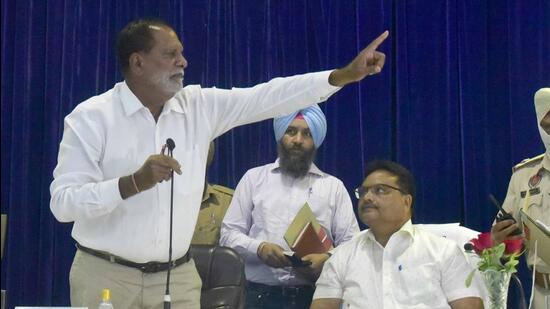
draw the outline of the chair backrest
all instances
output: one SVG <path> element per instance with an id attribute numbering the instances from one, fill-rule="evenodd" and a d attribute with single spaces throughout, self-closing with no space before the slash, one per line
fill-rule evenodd
<path id="1" fill-rule="evenodd" d="M 458 244 L 460 248 L 464 250 L 464 245 L 469 242 L 472 238 L 476 238 L 480 232 L 459 225 L 459 223 L 447 223 L 445 224 L 417 224 L 417 226 L 427 231 L 432 233 L 454 241 Z"/>
<path id="2" fill-rule="evenodd" d="M 190 255 L 194 260 L 199 274 L 202 280 L 201 303 L 201 308 L 233 308 L 237 309 L 244 308 L 245 300 L 245 290 L 246 282 L 244 270 L 244 262 L 241 256 L 237 252 L 230 248 L 208 245 L 192 245 L 190 249 Z"/>

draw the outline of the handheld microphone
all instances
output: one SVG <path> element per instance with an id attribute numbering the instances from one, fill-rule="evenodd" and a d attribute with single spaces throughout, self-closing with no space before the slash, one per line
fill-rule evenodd
<path id="1" fill-rule="evenodd" d="M 166 140 L 166 144 L 169 151 L 173 151 L 173 150 L 175 147 L 175 141 L 174 143 L 173 139 L 169 138 Z"/>
<path id="2" fill-rule="evenodd" d="M 164 298 L 164 309 L 171 309 L 171 299 L 169 290 L 170 280 L 170 273 L 172 266 L 172 234 L 173 220 L 173 200 L 174 176 L 174 172 L 172 169 L 170 180 L 171 180 L 170 203 L 170 221 L 169 228 L 170 232 L 169 241 L 169 255 L 168 264 L 167 277 L 166 288 Z M 173 158 L 173 151 L 175 147 L 175 142 L 169 137 L 166 141 L 166 145 L 168 149 L 169 156 Z"/>
<path id="3" fill-rule="evenodd" d="M 515 223 L 517 222 L 512 215 L 508 213 L 503 209 L 501 205 L 492 194 L 489 194 L 489 198 L 492 203 L 499 209 L 499 212 L 496 217 L 496 221 L 499 222 L 506 220 L 511 220 Z M 510 235 L 514 236 L 522 234 L 522 231 L 518 228 L 516 228 Z"/>

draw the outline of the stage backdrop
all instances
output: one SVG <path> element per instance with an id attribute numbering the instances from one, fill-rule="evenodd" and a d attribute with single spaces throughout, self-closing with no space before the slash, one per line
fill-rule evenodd
<path id="1" fill-rule="evenodd" d="M 513 165 L 524 159 L 544 152 L 534 118 L 533 95 L 538 88 L 550 86 L 550 1 L 393 1 L 381 0 L 363 1 L 283 0 L 187 1 L 109 0 L 87 1 L 36 1 L 2 0 L 1 105 L 1 210 L 9 215 L 6 253 L 2 262 L 2 289 L 8 289 L 9 305 L 65 305 L 69 303 L 68 273 L 75 249 L 70 234 L 72 225 L 57 223 L 49 209 L 49 187 L 63 129 L 63 119 L 80 101 L 109 89 L 122 79 L 115 60 L 114 45 L 117 32 L 133 18 L 156 15 L 171 23 L 182 39 L 189 64 L 184 83 L 223 87 L 246 87 L 277 77 L 341 67 L 353 58 L 368 42 L 387 29 L 391 36 L 380 48 L 387 56 L 383 72 L 342 90 L 321 106 L 328 118 L 328 135 L 318 154 L 317 163 L 321 169 L 343 180 L 350 193 L 361 183 L 366 162 L 376 158 L 394 159 L 410 168 L 417 178 L 418 194 L 415 205 L 415 221 L 421 223 L 459 222 L 478 230 L 488 230 L 496 210 L 486 199 L 490 192 L 503 201 Z M 231 130 L 218 140 L 216 161 L 208 175 L 212 182 L 234 187 L 247 169 L 276 160 L 276 152 L 271 120 Z"/>

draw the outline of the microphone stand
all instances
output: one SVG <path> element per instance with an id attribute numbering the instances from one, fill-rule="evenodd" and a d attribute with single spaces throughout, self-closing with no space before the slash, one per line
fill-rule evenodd
<path id="1" fill-rule="evenodd" d="M 170 205 L 170 223 L 169 228 L 170 232 L 169 241 L 169 257 L 168 264 L 167 277 L 166 288 L 164 298 L 164 309 L 171 309 L 171 299 L 169 290 L 170 278 L 170 273 L 172 266 L 172 241 L 173 209 L 173 202 L 174 180 L 174 172 L 172 169 L 171 174 L 171 182 Z M 173 148 L 175 148 L 175 145 L 169 145 L 168 150 L 169 154 L 173 159 Z"/>
<path id="2" fill-rule="evenodd" d="M 513 272 L 511 278 L 516 282 L 518 291 L 519 291 L 520 304 L 520 308 L 523 309 L 527 309 L 527 305 L 525 297 L 525 295 L 522 284 L 518 276 L 514 273 Z"/>

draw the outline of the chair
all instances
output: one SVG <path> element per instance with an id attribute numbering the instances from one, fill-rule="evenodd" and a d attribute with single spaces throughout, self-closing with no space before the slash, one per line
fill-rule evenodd
<path id="1" fill-rule="evenodd" d="M 190 248 L 190 256 L 194 259 L 197 269 L 202 281 L 201 300 L 201 309 L 222 308 L 232 308 L 239 309 L 244 308 L 245 300 L 245 288 L 246 282 L 244 270 L 244 262 L 240 255 L 231 248 L 209 245 L 192 245 Z"/>
<path id="2" fill-rule="evenodd" d="M 427 231 L 437 235 L 451 240 L 456 242 L 459 246 L 459 247 L 463 249 L 464 244 L 468 243 L 472 239 L 477 237 L 480 232 L 461 226 L 457 223 L 447 223 L 445 224 L 418 224 L 419 227 Z"/>

